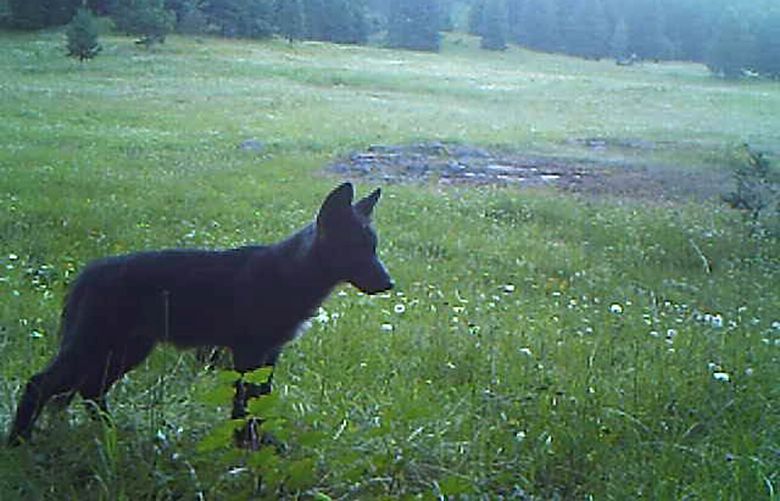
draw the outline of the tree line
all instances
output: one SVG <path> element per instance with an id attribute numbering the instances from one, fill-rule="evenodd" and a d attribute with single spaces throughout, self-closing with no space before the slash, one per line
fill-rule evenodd
<path id="1" fill-rule="evenodd" d="M 480 37 L 483 49 L 502 50 L 510 43 L 546 52 L 557 52 L 593 59 L 611 57 L 626 65 L 638 60 L 685 60 L 705 63 L 715 74 L 731 78 L 756 73 L 780 79 L 780 4 L 775 0 L 85 0 L 0 0 L 0 17 L 5 4 L 7 24 L 20 29 L 36 29 L 68 23 L 83 3 L 93 14 L 111 17 L 119 31 L 140 35 L 146 44 L 164 40 L 165 34 L 173 30 L 188 34 L 209 34 L 227 37 L 261 38 L 280 36 L 292 41 L 302 39 L 354 44 L 363 44 L 376 40 L 392 47 L 432 51 L 440 50 L 440 32 L 460 27 Z"/>
<path id="2" fill-rule="evenodd" d="M 776 78 L 780 77 L 780 3 L 773 0 L 474 0 L 469 14 L 468 30 L 482 38 L 482 47 L 501 50 L 510 42 L 541 51 L 558 52 L 591 59 L 612 57 L 622 61 L 647 60 L 683 60 L 705 63 L 713 73 L 727 77 L 736 77 L 753 72 Z"/>

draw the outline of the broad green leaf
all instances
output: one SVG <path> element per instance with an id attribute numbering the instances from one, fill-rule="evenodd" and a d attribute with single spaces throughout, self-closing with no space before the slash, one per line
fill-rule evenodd
<path id="1" fill-rule="evenodd" d="M 233 419 L 223 422 L 217 426 L 199 442 L 197 448 L 198 452 L 203 453 L 212 451 L 233 445 L 233 435 L 236 429 L 244 425 L 244 419 Z"/>
<path id="2" fill-rule="evenodd" d="M 303 433 L 297 437 L 297 441 L 299 445 L 306 447 L 314 447 L 326 438 L 326 434 L 321 431 L 309 431 Z"/>
<path id="3" fill-rule="evenodd" d="M 225 405 L 231 404 L 235 393 L 234 387 L 228 386 L 218 386 L 220 387 L 213 388 L 198 394 L 197 399 L 201 403 L 212 406 Z"/>
<path id="4" fill-rule="evenodd" d="M 248 403 L 248 408 L 249 414 L 256 417 L 265 418 L 273 416 L 278 402 L 278 394 L 267 394 L 259 397 L 250 399 Z"/>
<path id="5" fill-rule="evenodd" d="M 251 467 L 255 468 L 263 472 L 272 470 L 278 467 L 279 459 L 272 447 L 265 447 L 251 454 L 249 458 L 248 463 Z"/>
<path id="6" fill-rule="evenodd" d="M 234 370 L 230 370 L 224 369 L 226 370 L 220 370 L 217 374 L 216 380 L 217 378 L 218 383 L 223 384 L 229 384 L 231 385 L 241 378 L 241 374 Z"/>
<path id="7" fill-rule="evenodd" d="M 244 380 L 249 383 L 260 384 L 267 383 L 269 379 L 273 372 L 273 367 L 268 366 L 266 367 L 262 367 L 252 371 L 244 374 Z"/>
<path id="8" fill-rule="evenodd" d="M 310 458 L 307 458 L 291 463 L 287 469 L 288 473 L 288 479 L 286 483 L 289 488 L 299 490 L 305 489 L 307 487 L 312 485 L 315 481 L 315 469 L 314 460 Z"/>

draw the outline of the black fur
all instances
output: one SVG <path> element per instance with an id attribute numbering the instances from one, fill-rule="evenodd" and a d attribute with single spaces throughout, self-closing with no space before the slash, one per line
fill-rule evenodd
<path id="1" fill-rule="evenodd" d="M 59 352 L 45 369 L 31 378 L 21 399 L 9 438 L 11 445 L 29 439 L 33 425 L 45 403 L 54 395 L 78 393 L 105 408 L 105 393 L 117 379 L 143 361 L 159 341 L 169 342 L 178 347 L 221 346 L 232 349 L 235 369 L 243 372 L 274 362 L 283 345 L 295 337 L 303 322 L 310 317 L 339 282 L 350 282 L 365 293 L 372 294 L 390 289 L 394 283 L 376 255 L 376 236 L 370 225 L 370 215 L 380 195 L 379 189 L 353 205 L 354 189 L 346 182 L 329 194 L 318 213 L 317 220 L 286 240 L 271 246 L 252 246 L 223 251 L 177 250 L 137 253 L 94 261 L 80 274 L 69 293 L 61 320 L 61 344 Z"/>

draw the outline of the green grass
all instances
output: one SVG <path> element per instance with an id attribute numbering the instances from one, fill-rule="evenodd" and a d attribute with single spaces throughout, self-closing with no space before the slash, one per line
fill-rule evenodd
<path id="1" fill-rule="evenodd" d="M 443 188 L 436 185 L 387 185 L 376 215 L 382 256 L 400 286 L 392 294 L 369 298 L 346 286 L 329 300 L 310 332 L 287 348 L 276 373 L 277 404 L 271 424 L 288 449 L 279 456 L 197 446 L 230 412 L 203 397 L 219 378 L 186 354 L 162 348 L 111 392 L 115 429 L 91 421 L 80 406 L 42 417 L 33 446 L 0 450 L 0 499 L 244 498 L 251 495 L 350 498 L 456 495 L 479 497 L 772 499 L 778 496 L 779 453 L 780 256 L 776 239 L 750 237 L 739 215 L 714 204 L 641 204 L 631 200 L 579 198 L 549 192 L 486 187 Z M 517 50 L 492 55 L 449 40 L 441 55 L 309 43 L 296 45 L 177 38 L 148 53 L 122 38 L 106 38 L 102 55 L 83 66 L 64 57 L 61 32 L 28 35 L 0 33 L 0 378 L 0 426 L 7 428 L 25 380 L 54 354 L 60 305 L 66 286 L 87 261 L 107 254 L 174 246 L 223 247 L 276 240 L 310 220 L 323 196 L 338 180 L 320 175 L 320 167 L 335 156 L 374 143 L 392 144 L 432 139 L 512 147 L 536 153 L 601 158 L 625 155 L 637 163 L 665 162 L 687 168 L 718 169 L 734 146 L 746 141 L 776 158 L 780 152 L 780 87 L 770 82 L 735 84 L 712 79 L 701 66 L 674 63 L 625 68 Z M 664 146 L 651 151 L 600 154 L 575 145 L 571 138 L 645 139 Z M 267 143 L 264 154 L 243 152 L 236 145 L 250 137 Z M 701 317 L 720 314 L 722 327 Z"/>

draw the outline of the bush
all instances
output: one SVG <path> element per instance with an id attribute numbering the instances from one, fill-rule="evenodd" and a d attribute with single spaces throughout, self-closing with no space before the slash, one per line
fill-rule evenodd
<path id="1" fill-rule="evenodd" d="M 738 155 L 734 170 L 735 190 L 723 196 L 725 202 L 734 208 L 743 211 L 746 219 L 751 225 L 751 232 L 754 233 L 759 230 L 769 231 L 771 233 L 780 233 L 780 194 L 777 183 L 773 182 L 770 163 L 763 153 L 752 150 L 748 145 L 744 145 Z"/>
<path id="2" fill-rule="evenodd" d="M 96 56 L 100 52 L 101 47 L 98 41 L 98 27 L 94 16 L 87 8 L 79 8 L 69 25 L 66 32 L 67 42 L 68 56 L 76 58 L 83 62 Z"/>
<path id="3" fill-rule="evenodd" d="M 164 43 L 166 36 L 173 28 L 175 20 L 175 15 L 164 7 L 163 0 L 129 0 L 121 2 L 117 2 L 112 10 L 112 16 L 119 30 L 131 35 L 139 36 L 137 43 L 149 46 L 155 43 Z"/>

